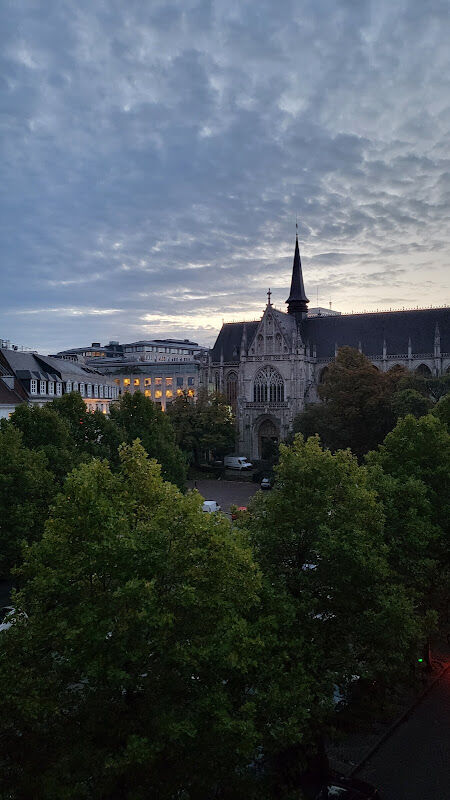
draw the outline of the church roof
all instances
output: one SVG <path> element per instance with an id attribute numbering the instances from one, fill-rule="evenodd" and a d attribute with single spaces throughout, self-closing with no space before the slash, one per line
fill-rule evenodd
<path id="1" fill-rule="evenodd" d="M 260 321 L 251 321 L 249 322 L 242 322 L 224 323 L 213 348 L 211 356 L 213 362 L 220 362 L 222 352 L 224 362 L 233 363 L 239 363 L 240 357 L 240 348 L 244 326 L 246 326 L 247 334 L 247 341 L 249 345 L 253 339 Z"/>
<path id="2" fill-rule="evenodd" d="M 450 353 L 450 308 L 445 308 L 367 313 L 307 318 L 301 323 L 302 341 L 307 341 L 312 345 L 316 345 L 317 358 L 334 358 L 336 343 L 338 347 L 346 345 L 356 348 L 361 345 L 362 352 L 370 356 L 382 354 L 385 339 L 388 355 L 405 355 L 408 351 L 408 339 L 411 338 L 412 354 L 432 354 L 434 349 L 434 339 L 436 326 L 438 322 L 441 340 L 441 352 Z"/>

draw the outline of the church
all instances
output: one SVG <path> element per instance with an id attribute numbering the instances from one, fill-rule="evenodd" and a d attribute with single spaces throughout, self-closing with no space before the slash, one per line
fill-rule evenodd
<path id="1" fill-rule="evenodd" d="M 264 459 L 272 452 L 275 444 L 287 438 L 292 428 L 294 418 L 309 403 L 318 401 L 317 388 L 340 347 L 347 345 L 357 349 L 368 357 L 377 369 L 385 372 L 398 364 L 423 375 L 436 376 L 450 372 L 450 309 L 446 307 L 397 311 L 342 314 L 321 313 L 321 309 L 308 312 L 309 301 L 305 292 L 298 239 L 296 235 L 291 284 L 286 312 L 273 308 L 269 289 L 267 304 L 260 320 L 224 323 L 211 352 L 209 381 L 215 391 L 223 392 L 236 413 L 238 432 L 237 452 L 253 460 Z"/>

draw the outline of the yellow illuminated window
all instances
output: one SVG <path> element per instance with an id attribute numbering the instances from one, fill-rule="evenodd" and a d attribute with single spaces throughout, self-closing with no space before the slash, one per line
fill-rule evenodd
<path id="1" fill-rule="evenodd" d="M 129 386 L 131 382 L 130 378 L 125 378 L 123 382 L 124 384 L 124 386 Z"/>
<path id="2" fill-rule="evenodd" d="M 166 377 L 166 386 L 172 386 L 173 382 L 173 378 L 171 377 Z"/>
<path id="3" fill-rule="evenodd" d="M 144 393 L 146 397 L 151 397 L 151 391 L 152 390 L 146 389 Z"/>
<path id="4" fill-rule="evenodd" d="M 150 386 L 151 384 L 151 377 L 146 377 L 144 380 L 144 385 L 146 386 Z"/>
<path id="5" fill-rule="evenodd" d="M 183 394 L 183 390 L 180 388 L 178 388 L 177 391 L 177 395 L 179 396 Z"/>
<path id="6" fill-rule="evenodd" d="M 172 398 L 173 396 L 173 391 L 171 389 L 167 389 L 166 392 L 166 397 L 168 398 Z"/>
<path id="7" fill-rule="evenodd" d="M 157 386 L 161 386 L 162 384 L 162 378 L 160 377 L 156 377 L 155 380 L 155 385 Z"/>
<path id="8" fill-rule="evenodd" d="M 138 378 L 134 378 L 134 382 L 133 380 L 134 386 L 139 386 L 140 384 L 140 379 Z"/>
<path id="9" fill-rule="evenodd" d="M 158 390 L 155 391 L 155 398 L 161 398 L 162 396 L 162 391 L 158 389 Z"/>
<path id="10" fill-rule="evenodd" d="M 194 390 L 195 389 L 188 389 L 188 396 L 193 397 L 195 393 Z"/>

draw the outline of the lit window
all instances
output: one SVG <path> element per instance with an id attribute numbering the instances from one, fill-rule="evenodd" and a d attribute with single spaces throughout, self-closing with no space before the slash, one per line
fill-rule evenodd
<path id="1" fill-rule="evenodd" d="M 183 390 L 182 388 L 178 388 L 177 391 L 177 395 L 180 396 L 183 394 Z"/>
<path id="2" fill-rule="evenodd" d="M 124 386 L 130 386 L 131 382 L 131 379 L 129 378 L 124 378 L 124 382 L 123 380 Z"/>
<path id="3" fill-rule="evenodd" d="M 145 389 L 144 393 L 146 397 L 151 397 L 151 390 L 149 389 Z"/>
<path id="4" fill-rule="evenodd" d="M 40 386 L 39 390 L 40 394 L 46 394 L 46 381 L 44 380 L 40 380 Z"/>
<path id="5" fill-rule="evenodd" d="M 151 386 L 151 377 L 146 377 L 144 380 L 144 385 L 147 386 Z"/>
<path id="6" fill-rule="evenodd" d="M 37 380 L 32 379 L 31 382 L 30 389 L 30 393 L 33 394 L 37 394 Z"/>
<path id="7" fill-rule="evenodd" d="M 134 378 L 134 379 L 133 383 L 135 387 L 139 387 L 140 385 L 140 379 L 138 378 Z"/>
<path id="8" fill-rule="evenodd" d="M 162 378 L 160 377 L 156 377 L 155 380 L 155 385 L 157 386 L 161 386 L 162 384 Z"/>
<path id="9" fill-rule="evenodd" d="M 188 396 L 193 397 L 195 393 L 194 390 L 195 389 L 188 389 Z"/>
<path id="10" fill-rule="evenodd" d="M 158 390 L 155 390 L 155 398 L 157 398 L 158 399 L 162 397 L 162 391 L 160 389 L 156 389 Z"/>
<path id="11" fill-rule="evenodd" d="M 166 392 L 166 398 L 172 398 L 173 396 L 173 391 L 171 389 L 167 389 Z"/>
<path id="12" fill-rule="evenodd" d="M 165 382 L 166 380 L 166 386 L 172 386 L 173 382 L 173 378 L 171 377 L 166 377 Z"/>

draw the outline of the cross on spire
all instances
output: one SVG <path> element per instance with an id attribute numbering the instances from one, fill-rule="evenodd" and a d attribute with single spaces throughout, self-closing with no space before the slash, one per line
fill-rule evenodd
<path id="1" fill-rule="evenodd" d="M 271 290 L 270 287 L 267 293 L 268 299 L 268 305 L 271 305 Z"/>

